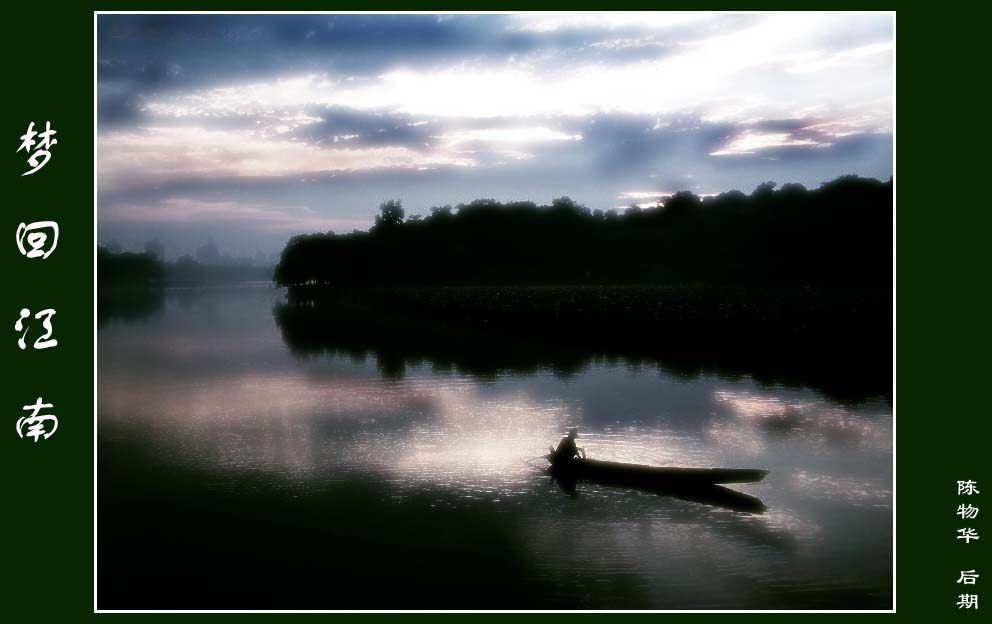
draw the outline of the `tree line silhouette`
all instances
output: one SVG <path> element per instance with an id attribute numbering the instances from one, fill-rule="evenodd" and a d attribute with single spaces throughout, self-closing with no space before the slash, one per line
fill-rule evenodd
<path id="1" fill-rule="evenodd" d="M 749 195 L 736 190 L 705 198 L 682 191 L 647 209 L 632 206 L 623 212 L 592 210 L 564 196 L 543 207 L 528 201 L 502 203 L 491 199 L 433 208 L 429 216 L 406 218 L 399 199 L 383 203 L 371 229 L 340 235 L 333 232 L 295 236 L 287 243 L 272 279 L 279 285 L 292 287 L 419 286 L 441 285 L 628 284 L 700 283 L 733 285 L 884 286 L 891 284 L 892 252 L 892 182 L 845 175 L 810 191 L 799 184 L 762 183 Z"/>
<path id="2" fill-rule="evenodd" d="M 191 285 L 207 283 L 230 283 L 254 281 L 269 281 L 272 276 L 272 268 L 268 266 L 254 266 L 242 263 L 212 264 L 195 260 L 190 255 L 185 255 L 173 262 L 163 261 L 153 252 L 125 252 L 115 253 L 102 246 L 97 247 L 97 275 L 100 288 L 119 287 L 147 287 L 167 285 Z"/>
<path id="3" fill-rule="evenodd" d="M 97 246 L 97 274 L 102 284 L 127 285 L 143 285 L 155 282 L 161 281 L 163 274 L 162 266 L 152 254 L 128 252 L 120 253 L 113 253 L 103 246 Z"/>

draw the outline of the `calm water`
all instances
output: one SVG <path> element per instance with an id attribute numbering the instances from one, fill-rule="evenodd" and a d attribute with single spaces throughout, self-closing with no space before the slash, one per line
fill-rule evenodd
<path id="1" fill-rule="evenodd" d="M 523 608 L 610 609 L 889 608 L 891 602 L 892 406 L 882 399 L 851 406 L 832 403 L 813 390 L 764 387 L 748 379 L 680 378 L 622 361 L 596 362 L 567 377 L 544 373 L 474 378 L 424 362 L 408 365 L 402 377 L 382 375 L 374 356 L 292 355 L 272 315 L 282 292 L 259 285 L 211 289 L 169 290 L 156 306 L 106 321 L 99 329 L 99 607 L 106 608 Z M 581 428 L 580 443 L 591 457 L 648 464 L 767 468 L 772 472 L 764 483 L 738 486 L 768 504 L 767 514 L 751 515 L 634 491 L 580 484 L 577 497 L 568 496 L 543 474 L 540 456 L 572 424 Z"/>

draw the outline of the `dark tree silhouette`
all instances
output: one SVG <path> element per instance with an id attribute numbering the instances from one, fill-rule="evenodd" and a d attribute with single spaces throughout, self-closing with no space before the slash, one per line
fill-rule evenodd
<path id="1" fill-rule="evenodd" d="M 384 201 L 370 231 L 339 235 L 328 233 L 296 236 L 287 243 L 273 277 L 278 284 L 293 287 L 581 284 L 681 284 L 818 286 L 887 286 L 891 284 L 892 254 L 892 183 L 846 175 L 811 191 L 798 184 L 787 184 L 777 190 L 773 182 L 762 183 L 749 196 L 735 190 L 704 199 L 684 190 L 647 209 L 632 207 L 623 212 L 591 210 L 567 197 L 555 198 L 549 206 L 482 199 L 466 204 L 434 208 L 426 218 L 405 220 L 400 200 Z"/>
<path id="2" fill-rule="evenodd" d="M 376 215 L 373 230 L 389 230 L 402 225 L 404 218 L 404 212 L 400 200 L 389 200 L 382 203 L 379 208 L 380 214 Z"/>
<path id="3" fill-rule="evenodd" d="M 112 253 L 104 247 L 97 247 L 97 272 L 100 285 L 144 285 L 160 281 L 162 277 L 162 270 L 161 265 L 151 253 Z"/>

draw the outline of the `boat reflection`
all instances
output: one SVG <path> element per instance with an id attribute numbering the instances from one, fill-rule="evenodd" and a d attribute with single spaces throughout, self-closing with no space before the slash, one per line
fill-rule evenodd
<path id="1" fill-rule="evenodd" d="M 588 483 L 618 488 L 622 488 L 650 493 L 685 501 L 707 505 L 738 512 L 756 514 L 764 513 L 768 508 L 762 500 L 754 496 L 714 484 L 672 485 L 665 485 L 624 481 L 619 483 L 609 479 L 578 478 L 569 473 L 555 470 L 551 467 L 544 470 L 563 492 L 574 497 L 579 495 L 578 483 Z"/>

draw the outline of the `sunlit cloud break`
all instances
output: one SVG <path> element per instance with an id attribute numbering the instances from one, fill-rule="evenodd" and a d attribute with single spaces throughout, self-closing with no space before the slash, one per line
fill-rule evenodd
<path id="1" fill-rule="evenodd" d="M 146 222 L 175 224 L 195 220 L 201 222 L 252 224 L 263 229 L 283 232 L 287 231 L 322 232 L 338 230 L 349 230 L 364 225 L 363 220 L 335 219 L 324 218 L 309 206 L 272 206 L 254 203 L 227 201 L 209 201 L 188 197 L 171 197 L 151 204 L 112 204 L 105 207 L 107 214 L 121 220 L 136 223 Z"/>
<path id="2" fill-rule="evenodd" d="M 725 156 L 732 155 L 753 154 L 761 150 L 785 147 L 817 147 L 821 148 L 830 146 L 830 142 L 818 142 L 812 139 L 794 138 L 788 133 L 758 133 L 746 132 L 734 139 L 721 149 L 710 153 L 714 156 Z"/>
<path id="3" fill-rule="evenodd" d="M 108 185 L 122 185 L 187 176 L 207 176 L 222 177 L 299 175 L 326 172 L 392 168 L 415 168 L 440 165 L 465 167 L 474 165 L 475 161 L 468 157 L 438 152 L 424 154 L 398 145 L 369 148 L 328 148 L 298 141 L 264 138 L 253 132 L 208 130 L 201 127 L 150 127 L 135 131 L 114 131 L 99 138 L 100 159 L 98 171 Z"/>

